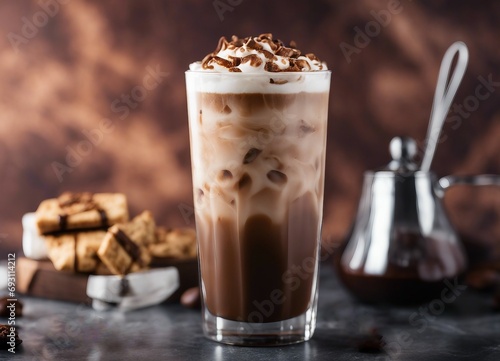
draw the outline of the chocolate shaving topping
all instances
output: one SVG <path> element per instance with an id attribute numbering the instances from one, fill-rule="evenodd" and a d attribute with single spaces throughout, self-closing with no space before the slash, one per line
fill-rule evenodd
<path id="1" fill-rule="evenodd" d="M 233 66 L 232 62 L 230 61 L 217 56 L 214 56 L 212 60 L 217 64 L 227 68 L 229 68 Z"/>
<path id="2" fill-rule="evenodd" d="M 232 36 L 232 40 L 230 44 L 230 45 L 234 47 L 239 47 L 243 46 L 246 39 L 240 39 L 235 35 Z"/>
<path id="3" fill-rule="evenodd" d="M 319 60 L 314 54 L 310 53 L 309 53 L 305 55 L 308 59 L 316 61 L 320 61 Z"/>
<path id="4" fill-rule="evenodd" d="M 296 62 L 296 59 L 290 58 L 290 60 L 289 69 L 293 69 L 290 71 L 301 71 L 300 67 L 299 66 Z"/>
<path id="5" fill-rule="evenodd" d="M 213 54 L 209 54 L 205 56 L 205 57 L 202 61 L 202 68 L 205 69 L 214 69 L 213 65 L 211 65 L 211 62 L 214 56 Z"/>
<path id="6" fill-rule="evenodd" d="M 274 52 L 282 46 L 280 43 L 280 41 L 278 39 L 275 43 L 271 38 L 264 38 L 260 39 L 261 42 L 268 45 L 271 49 Z"/>
<path id="7" fill-rule="evenodd" d="M 225 37 L 221 37 L 218 42 L 218 44 L 216 50 L 213 52 L 218 53 L 220 51 L 225 50 L 229 44 L 226 38 Z"/>
<path id="8" fill-rule="evenodd" d="M 310 70 L 310 66 L 308 62 L 306 60 L 298 59 L 295 61 L 295 65 L 302 69 Z"/>
<path id="9" fill-rule="evenodd" d="M 251 66 L 257 67 L 261 65 L 262 64 L 262 60 L 258 56 L 254 54 L 251 54 L 241 58 L 241 63 L 245 63 L 249 62 Z"/>
<path id="10" fill-rule="evenodd" d="M 276 59 L 273 53 L 270 52 L 266 50 L 262 50 L 261 52 L 265 57 L 265 58 L 270 60 L 274 60 Z"/>
<path id="11" fill-rule="evenodd" d="M 272 72 L 279 72 L 281 70 L 278 65 L 274 63 L 269 61 L 270 62 L 266 62 L 264 69 L 267 71 Z"/>
<path id="12" fill-rule="evenodd" d="M 242 58 L 238 57 L 228 56 L 228 59 L 231 61 L 233 66 L 235 67 L 239 65 L 240 65 L 240 64 L 242 60 Z"/>
<path id="13" fill-rule="evenodd" d="M 276 51 L 276 55 L 286 57 L 290 57 L 294 54 L 293 49 L 289 48 L 281 47 L 280 49 Z"/>
<path id="14" fill-rule="evenodd" d="M 289 42 L 289 46 L 285 46 L 283 42 L 278 39 L 273 39 L 272 33 L 265 33 L 255 37 L 239 38 L 234 34 L 229 42 L 225 37 L 221 37 L 215 50 L 206 56 L 202 61 L 202 68 L 208 70 L 215 70 L 216 66 L 225 68 L 232 72 L 240 72 L 239 65 L 248 62 L 253 67 L 260 68 L 265 60 L 264 70 L 271 72 L 295 72 L 317 70 L 323 70 L 324 66 L 315 55 L 310 53 L 303 55 L 294 41 Z M 283 69 L 275 63 L 279 61 L 283 65 Z M 233 52 L 233 55 L 229 55 L 227 51 Z M 234 55 L 242 53 L 241 57 Z M 249 52 L 254 53 L 249 56 Z M 313 63 L 314 69 L 310 65 Z M 287 58 L 289 62 L 285 61 Z"/>
<path id="15" fill-rule="evenodd" d="M 257 50 L 262 50 L 263 48 L 263 46 L 256 42 L 254 39 L 250 38 L 246 44 L 247 48 Z"/>

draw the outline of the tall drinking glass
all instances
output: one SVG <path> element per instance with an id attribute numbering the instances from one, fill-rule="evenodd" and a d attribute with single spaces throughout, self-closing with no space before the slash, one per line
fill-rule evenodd
<path id="1" fill-rule="evenodd" d="M 193 182 L 203 308 L 203 331 L 208 338 L 224 343 L 243 345 L 280 345 L 308 340 L 314 332 L 316 319 L 318 276 L 318 263 L 323 205 L 328 103 L 331 71 L 264 73 L 220 73 L 201 71 L 186 71 L 186 78 Z"/>

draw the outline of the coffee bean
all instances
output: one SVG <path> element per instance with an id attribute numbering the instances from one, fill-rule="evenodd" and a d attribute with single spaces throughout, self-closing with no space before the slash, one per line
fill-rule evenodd
<path id="1" fill-rule="evenodd" d="M 367 335 L 362 335 L 360 339 L 357 341 L 357 345 L 358 351 L 365 353 L 377 353 L 382 352 L 384 347 L 386 344 L 384 340 L 382 335 L 378 332 L 378 330 L 374 328 L 369 331 Z"/>
<path id="2" fill-rule="evenodd" d="M 13 347 L 9 344 L 11 340 L 11 326 L 2 324 L 0 326 L 0 349 L 8 349 Z M 14 330 L 15 339 L 14 341 L 16 346 L 20 345 L 22 342 L 18 335 L 17 330 Z"/>
<path id="3" fill-rule="evenodd" d="M 14 308 L 9 306 L 15 305 L 15 316 L 18 317 L 22 316 L 22 310 L 23 306 L 22 302 L 18 300 L 16 301 L 8 301 L 9 297 L 4 297 L 0 298 L 0 317 L 10 317 L 11 310 L 13 310 Z"/>
<path id="4" fill-rule="evenodd" d="M 186 290 L 182 295 L 180 301 L 182 305 L 188 308 L 196 309 L 200 309 L 201 307 L 201 298 L 200 291 L 199 287 L 194 287 Z"/>

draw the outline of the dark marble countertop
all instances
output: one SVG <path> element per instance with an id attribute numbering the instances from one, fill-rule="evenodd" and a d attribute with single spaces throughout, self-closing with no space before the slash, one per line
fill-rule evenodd
<path id="1" fill-rule="evenodd" d="M 5 350 L 0 350 L 0 360 L 70 360 L 74 361 L 121 360 L 220 360 L 271 360 L 275 361 L 286 360 L 440 360 L 500 360 L 500 312 L 493 312 L 489 296 L 466 289 L 454 302 L 441 307 L 439 302 L 404 308 L 387 308 L 364 305 L 352 299 L 339 284 L 329 264 L 323 264 L 321 270 L 320 291 L 317 329 L 312 339 L 305 343 L 282 347 L 254 348 L 222 345 L 203 338 L 200 322 L 200 312 L 184 308 L 177 304 L 165 304 L 127 313 L 113 311 L 101 312 L 93 311 L 88 306 L 24 297 L 24 316 L 17 319 L 18 330 L 24 344 L 17 348 L 15 355 Z M 364 353 L 359 351 L 357 346 L 362 335 L 373 327 L 377 328 L 386 344 L 381 353 Z"/>

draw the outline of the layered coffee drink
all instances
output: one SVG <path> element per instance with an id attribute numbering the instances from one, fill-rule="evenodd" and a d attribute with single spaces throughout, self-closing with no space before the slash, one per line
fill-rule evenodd
<path id="1" fill-rule="evenodd" d="M 310 319 L 315 317 L 315 308 L 323 197 L 328 100 L 329 96 L 330 72 L 313 54 L 304 55 L 293 46 L 287 47 L 267 33 L 258 37 L 221 39 L 216 50 L 201 62 L 194 63 L 186 74 L 195 211 L 205 321 L 211 317 L 246 324 L 269 324 L 301 317 Z M 206 334 L 215 325 L 205 325 Z"/>

